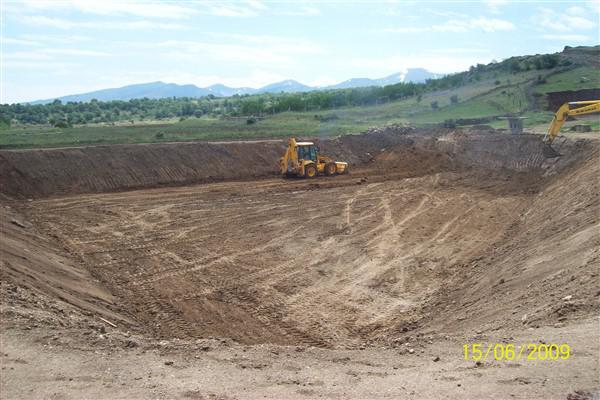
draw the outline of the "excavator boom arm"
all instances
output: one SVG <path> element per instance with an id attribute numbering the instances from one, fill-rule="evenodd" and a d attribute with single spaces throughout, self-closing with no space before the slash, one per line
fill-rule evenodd
<path id="1" fill-rule="evenodd" d="M 593 113 L 600 113 L 600 100 L 591 100 L 589 101 L 581 101 L 565 103 L 557 111 L 544 138 L 544 142 L 547 144 L 551 144 L 560 131 L 564 123 L 569 116 L 575 116 Z M 576 108 L 571 108 L 571 106 L 581 106 Z"/>

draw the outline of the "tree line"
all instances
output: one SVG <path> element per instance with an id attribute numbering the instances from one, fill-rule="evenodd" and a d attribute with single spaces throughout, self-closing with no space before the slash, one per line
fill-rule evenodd
<path id="1" fill-rule="evenodd" d="M 486 65 L 478 64 L 467 71 L 429 80 L 423 83 L 401 83 L 380 87 L 367 87 L 316 91 L 301 93 L 289 93 L 242 95 L 220 98 L 210 95 L 200 98 L 170 98 L 152 99 L 146 98 L 123 101 L 110 101 L 70 102 L 63 104 L 59 99 L 47 104 L 0 104 L 0 127 L 6 127 L 14 124 L 29 125 L 50 125 L 62 128 L 84 124 L 153 120 L 210 116 L 214 117 L 229 116 L 233 117 L 248 116 L 259 116 L 291 111 L 299 112 L 304 111 L 309 112 L 347 107 L 376 105 L 416 96 L 417 102 L 427 92 L 457 88 L 468 83 L 495 76 L 502 72 L 513 73 L 533 69 L 546 69 L 569 65 L 570 61 L 558 54 L 510 58 L 499 63 L 493 63 Z"/>

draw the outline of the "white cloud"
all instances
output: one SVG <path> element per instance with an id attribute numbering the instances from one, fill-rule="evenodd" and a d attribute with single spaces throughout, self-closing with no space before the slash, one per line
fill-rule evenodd
<path id="1" fill-rule="evenodd" d="M 36 51 L 16 51 L 14 52 L 10 52 L 2 54 L 3 61 L 22 61 L 35 62 L 48 60 L 52 60 L 53 57 L 47 53 Z"/>
<path id="2" fill-rule="evenodd" d="M 289 16 L 316 16 L 321 14 L 321 10 L 319 8 L 310 6 L 305 6 L 298 9 L 290 10 L 275 12 L 276 15 Z"/>
<path id="3" fill-rule="evenodd" d="M 424 68 L 432 72 L 439 73 L 449 73 L 467 70 L 471 66 L 481 62 L 483 64 L 491 62 L 492 57 L 457 56 L 440 54 L 425 54 L 423 55 L 400 55 L 378 58 L 357 58 L 350 60 L 350 64 L 356 67 L 368 68 L 373 76 L 383 76 L 410 68 Z"/>
<path id="4" fill-rule="evenodd" d="M 491 13 L 495 14 L 499 14 L 501 12 L 500 9 L 501 7 L 506 5 L 509 4 L 509 0 L 488 0 L 484 2 L 487 4 L 487 5 Z"/>
<path id="5" fill-rule="evenodd" d="M 93 14 L 108 15 L 128 15 L 147 18 L 168 18 L 177 19 L 186 18 L 196 13 L 194 9 L 177 4 L 149 2 L 106 1 L 108 0 L 91 1 L 76 1 L 75 7 L 81 11 Z"/>
<path id="6" fill-rule="evenodd" d="M 173 23 L 160 23 L 147 20 L 125 21 L 118 22 L 114 21 L 75 21 L 64 19 L 37 15 L 35 16 L 25 16 L 21 17 L 21 21 L 27 24 L 35 26 L 43 26 L 52 28 L 65 30 L 76 29 L 104 29 L 127 30 L 159 29 L 164 30 L 179 30 L 188 29 L 189 27 L 185 25 Z"/>
<path id="7" fill-rule="evenodd" d="M 259 15 L 263 12 L 268 9 L 268 8 L 264 2 L 255 0 L 249 0 L 241 2 L 206 2 L 198 3 L 202 5 L 201 13 L 215 16 L 230 17 L 255 17 Z"/>
<path id="8" fill-rule="evenodd" d="M 267 6 L 263 1 L 259 0 L 242 0 L 242 3 L 247 5 L 252 8 L 260 10 L 265 10 L 269 8 Z"/>
<path id="9" fill-rule="evenodd" d="M 442 24 L 433 25 L 429 30 L 436 32 L 465 32 L 469 31 L 470 27 L 467 21 L 455 20 L 450 20 Z"/>
<path id="10" fill-rule="evenodd" d="M 101 57 L 108 56 L 111 54 L 104 52 L 97 51 L 82 49 L 68 49 L 53 48 L 49 49 L 44 49 L 40 51 L 48 54 L 68 56 L 84 56 Z"/>
<path id="11" fill-rule="evenodd" d="M 386 28 L 382 29 L 382 32 L 387 33 L 419 33 L 424 32 L 429 30 L 429 28 L 421 27 L 396 27 L 392 28 Z"/>
<path id="12" fill-rule="evenodd" d="M 22 70 L 23 69 L 44 71 L 45 73 L 52 72 L 56 73 L 67 74 L 70 70 L 72 68 L 80 66 L 79 64 L 75 63 L 57 61 L 41 60 L 20 60 L 17 59 L 13 60 L 7 60 L 3 62 L 3 68 L 10 69 Z"/>
<path id="13" fill-rule="evenodd" d="M 257 46 L 250 46 L 238 44 L 227 44 L 187 41 L 168 40 L 158 43 L 157 46 L 161 47 L 165 57 L 172 59 L 176 59 L 192 61 L 209 58 L 220 61 L 239 62 L 254 64 L 286 64 L 291 63 L 292 59 L 289 52 L 275 52 L 270 49 Z"/>
<path id="14" fill-rule="evenodd" d="M 457 47 L 446 47 L 448 48 L 436 49 L 430 49 L 424 50 L 428 53 L 437 54 L 475 54 L 490 53 L 489 49 L 479 48 Z"/>
<path id="15" fill-rule="evenodd" d="M 596 13 L 600 13 L 600 1 L 596 0 L 590 0 L 586 2 L 587 7 Z"/>
<path id="16" fill-rule="evenodd" d="M 505 31 L 509 31 L 516 29 L 513 23 L 509 21 L 495 18 L 489 18 L 481 17 L 476 19 L 471 22 L 472 26 L 481 29 L 486 32 Z"/>
<path id="17" fill-rule="evenodd" d="M 7 3 L 6 11 L 24 16 L 36 13 L 47 15 L 51 13 L 69 13 L 76 12 L 84 14 L 100 16 L 135 17 L 147 19 L 185 19 L 197 15 L 204 15 L 228 17 L 255 17 L 269 8 L 265 3 L 257 0 L 235 1 L 196 1 L 170 2 L 123 0 L 25 0 L 18 3 Z M 84 25 L 88 22 L 81 21 L 64 21 L 67 26 Z M 161 29 L 168 29 L 169 25 L 163 24 Z M 47 21 L 45 26 L 52 26 Z"/>
<path id="18" fill-rule="evenodd" d="M 541 38 L 548 40 L 566 41 L 571 42 L 582 42 L 587 41 L 591 38 L 585 35 L 573 34 L 543 34 L 545 35 L 541 35 Z"/>
<path id="19" fill-rule="evenodd" d="M 26 46 L 32 46 L 37 47 L 42 45 L 40 42 L 15 38 L 7 37 L 2 37 L 1 39 L 0 37 L 0 42 L 3 44 L 15 45 Z"/>
<path id="20" fill-rule="evenodd" d="M 464 13 L 447 10 L 446 10 L 439 8 L 427 8 L 422 10 L 425 15 L 433 15 L 449 19 L 465 19 L 470 18 L 470 15 Z"/>
<path id="21" fill-rule="evenodd" d="M 44 49 L 39 49 L 28 51 L 23 51 L 7 52 L 2 55 L 3 61 L 18 61 L 35 63 L 38 62 L 50 62 L 54 61 L 58 62 L 62 62 L 63 58 L 71 56 L 82 57 L 103 57 L 111 55 L 108 53 L 85 49 L 57 48 L 46 48 Z"/>
<path id="22" fill-rule="evenodd" d="M 191 41 L 169 40 L 158 43 L 157 45 L 168 59 L 184 59 L 192 62 L 208 58 L 220 61 L 239 62 L 250 65 L 266 66 L 270 64 L 291 65 L 298 56 L 322 54 L 324 50 L 320 46 L 305 40 L 266 36 L 246 36 L 236 39 L 236 34 L 224 34 L 223 36 L 230 38 L 224 43 L 217 43 L 201 41 Z"/>
<path id="23" fill-rule="evenodd" d="M 320 75 L 305 83 L 309 86 L 321 87 L 333 85 L 339 83 L 341 81 L 338 77 L 337 79 L 327 75 Z"/>
<path id="24" fill-rule="evenodd" d="M 250 8 L 245 7 L 229 6 L 215 6 L 207 8 L 210 15 L 226 17 L 253 17 L 258 16 L 258 11 Z"/>
<path id="25" fill-rule="evenodd" d="M 234 76 L 230 75 L 198 75 L 183 71 L 174 71 L 172 74 L 162 75 L 159 79 L 164 82 L 183 84 L 194 84 L 200 87 L 206 87 L 218 83 L 231 87 L 246 87 L 259 88 L 275 82 L 281 81 L 289 78 L 289 77 L 270 70 L 262 69 L 256 69 L 251 71 L 247 74 Z"/>
<path id="26" fill-rule="evenodd" d="M 258 34 L 260 35 L 229 33 L 212 32 L 208 35 L 220 39 L 224 39 L 228 41 L 228 43 L 246 43 L 255 45 L 266 46 L 271 48 L 276 47 L 283 51 L 309 53 L 320 53 L 324 50 L 319 46 L 308 40 L 301 37 L 296 37 L 292 38 L 283 36 L 267 35 Z"/>
<path id="27" fill-rule="evenodd" d="M 571 6 L 566 9 L 566 12 L 571 15 L 580 16 L 582 16 L 586 14 L 586 10 L 582 7 L 578 6 Z"/>
<path id="28" fill-rule="evenodd" d="M 88 36 L 76 35 L 69 32 L 69 34 L 51 34 L 47 33 L 42 35 L 43 34 L 24 34 L 19 37 L 24 40 L 36 42 L 42 44 L 52 43 L 55 44 L 67 44 L 71 45 L 74 43 L 81 43 L 93 41 L 93 38 Z"/>
<path id="29" fill-rule="evenodd" d="M 476 30 L 480 30 L 486 32 L 507 31 L 515 29 L 515 25 L 509 21 L 496 18 L 478 17 L 479 18 L 463 19 L 452 19 L 440 24 L 436 24 L 425 27 L 397 27 L 385 29 L 382 31 L 390 33 L 418 33 L 427 32 L 450 33 L 462 33 Z"/>
<path id="30" fill-rule="evenodd" d="M 577 15 L 569 15 L 555 12 L 554 10 L 546 8 L 541 8 L 538 13 L 532 17 L 532 22 L 545 30 L 549 30 L 561 32 L 570 32 L 580 30 L 588 30 L 596 27 L 597 23 L 585 17 Z"/>
<path id="31" fill-rule="evenodd" d="M 148 18 L 163 18 L 179 19 L 186 18 L 198 12 L 196 9 L 185 6 L 179 3 L 169 3 L 165 2 L 161 3 L 154 1 L 130 1 L 108 0 L 62 0 L 58 1 L 44 0 L 27 0 L 19 3 L 17 9 L 16 5 L 11 11 L 19 10 L 32 11 L 76 11 L 88 14 L 109 16 L 112 15 L 121 15 Z"/>

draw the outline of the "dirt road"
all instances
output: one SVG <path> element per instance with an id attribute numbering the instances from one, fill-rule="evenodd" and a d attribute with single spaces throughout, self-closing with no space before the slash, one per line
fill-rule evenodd
<path id="1" fill-rule="evenodd" d="M 432 343 L 411 341 L 397 349 L 369 348 L 362 350 L 341 350 L 267 345 L 245 346 L 214 340 L 182 341 L 168 340 L 157 342 L 138 340 L 140 347 L 128 348 L 127 341 L 109 327 L 107 333 L 94 332 L 82 337 L 69 330 L 60 329 L 50 332 L 35 329 L 24 334 L 8 329 L 3 336 L 2 373 L 0 377 L 3 398 L 17 399 L 144 398 L 213 399 L 303 399 L 320 398 L 343 399 L 483 399 L 564 399 L 579 392 L 583 396 L 571 398 L 590 398 L 598 387 L 598 320 L 594 319 L 562 328 L 547 327 L 515 331 L 507 331 L 434 339 Z M 504 341 L 519 343 L 569 343 L 574 349 L 571 359 L 564 361 L 539 361 L 485 362 L 480 365 L 463 359 L 463 344 L 477 342 L 500 342 Z"/>

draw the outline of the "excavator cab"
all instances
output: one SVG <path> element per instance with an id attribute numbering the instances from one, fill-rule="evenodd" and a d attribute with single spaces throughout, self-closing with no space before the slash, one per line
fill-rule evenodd
<path id="1" fill-rule="evenodd" d="M 319 148 L 311 142 L 301 142 L 297 143 L 297 147 L 298 157 L 299 160 L 310 160 L 317 163 L 318 157 Z"/>
<path id="2" fill-rule="evenodd" d="M 321 155 L 319 148 L 315 143 L 307 141 L 298 141 L 294 138 L 290 138 L 288 142 L 288 146 L 284 155 L 280 160 L 280 173 L 285 177 L 295 177 L 312 178 L 318 175 L 322 174 L 330 176 L 338 174 L 344 174 L 348 173 L 348 163 L 339 161 L 335 161 L 328 157 Z"/>

